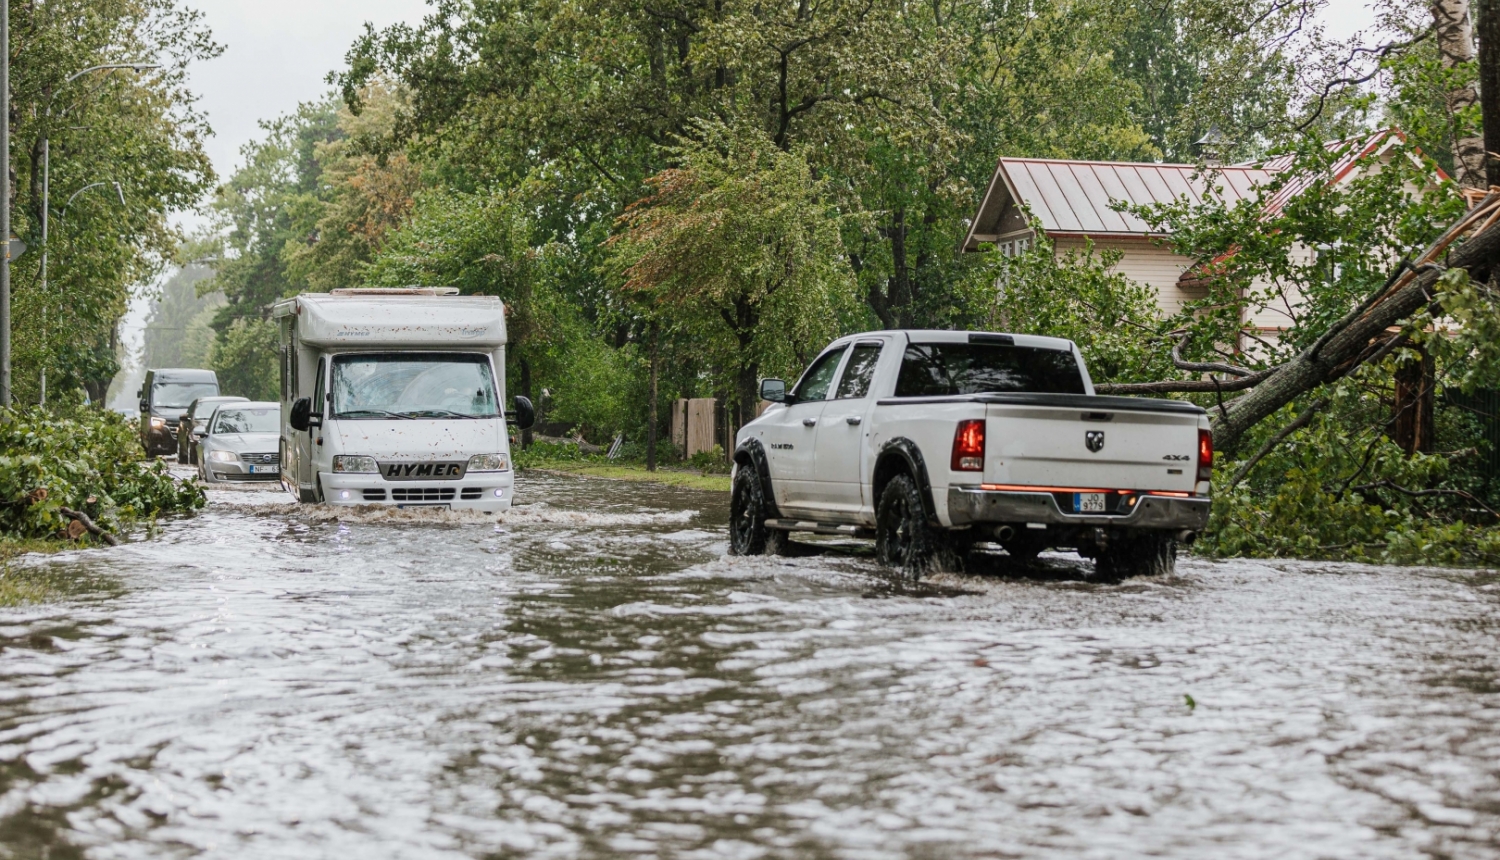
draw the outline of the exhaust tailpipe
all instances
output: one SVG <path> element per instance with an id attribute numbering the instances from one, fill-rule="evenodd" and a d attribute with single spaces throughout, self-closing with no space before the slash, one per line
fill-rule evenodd
<path id="1" fill-rule="evenodd" d="M 1014 528 L 1008 525 L 1001 525 L 995 529 L 994 535 L 999 541 L 1003 543 L 1013 538 L 1015 534 Z"/>
<path id="2" fill-rule="evenodd" d="M 1175 536 L 1177 542 L 1185 546 L 1191 546 L 1195 541 L 1198 535 L 1196 531 L 1185 529 L 1178 532 Z"/>

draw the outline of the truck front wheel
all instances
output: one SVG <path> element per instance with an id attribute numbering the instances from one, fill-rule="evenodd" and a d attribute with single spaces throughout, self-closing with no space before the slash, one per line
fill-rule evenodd
<path id="1" fill-rule="evenodd" d="M 928 525 L 919 489 L 910 475 L 902 474 L 891 479 L 881 493 L 877 513 L 876 535 L 877 555 L 882 563 L 899 568 L 911 579 L 917 579 L 930 568 L 935 551 L 935 542 L 931 527 Z"/>
<path id="2" fill-rule="evenodd" d="M 730 554 L 737 555 L 783 554 L 788 540 L 786 532 L 768 528 L 765 524 L 769 508 L 764 487 L 753 465 L 741 465 L 736 470 L 732 486 L 730 533 Z"/>
<path id="3" fill-rule="evenodd" d="M 1121 579 L 1138 576 L 1159 576 L 1170 575 L 1175 570 L 1176 552 L 1176 541 L 1170 534 L 1148 532 L 1114 540 L 1096 556 L 1096 572 L 1104 578 Z"/>

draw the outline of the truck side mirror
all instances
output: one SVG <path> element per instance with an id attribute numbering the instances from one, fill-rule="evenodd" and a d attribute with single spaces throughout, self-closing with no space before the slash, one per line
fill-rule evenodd
<path id="1" fill-rule="evenodd" d="M 760 388 L 760 396 L 762 400 L 774 402 L 785 402 L 787 398 L 786 385 L 785 381 L 777 378 L 766 378 L 761 381 Z"/>
<path id="2" fill-rule="evenodd" d="M 510 422 L 515 424 L 518 428 L 524 430 L 529 429 L 535 424 L 536 414 L 535 409 L 529 398 L 517 395 L 514 399 L 514 406 Z"/>
<path id="3" fill-rule="evenodd" d="M 311 399 L 305 397 L 297 400 L 292 405 L 288 419 L 288 422 L 293 429 L 299 431 L 307 431 L 311 425 Z"/>

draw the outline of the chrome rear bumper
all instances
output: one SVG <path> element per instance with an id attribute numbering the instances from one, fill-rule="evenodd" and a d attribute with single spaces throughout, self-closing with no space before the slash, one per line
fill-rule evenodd
<path id="1" fill-rule="evenodd" d="M 1186 498 L 1143 494 L 1128 514 L 1086 515 L 1067 513 L 1060 509 L 1052 493 L 987 490 L 969 487 L 951 487 L 948 492 L 948 513 L 952 524 L 991 523 L 1102 526 L 1147 529 L 1200 531 L 1207 526 L 1212 500 L 1200 497 Z"/>

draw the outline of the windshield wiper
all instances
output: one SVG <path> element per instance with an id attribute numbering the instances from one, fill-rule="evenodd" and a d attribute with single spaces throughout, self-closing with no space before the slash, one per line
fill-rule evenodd
<path id="1" fill-rule="evenodd" d="M 481 419 L 499 417 L 495 415 L 479 415 L 460 413 L 451 410 L 441 409 L 428 409 L 424 410 L 417 410 L 401 413 L 404 417 L 418 418 L 439 417 L 469 419 Z"/>
<path id="2" fill-rule="evenodd" d="M 359 409 L 342 412 L 337 412 L 334 417 L 339 419 L 348 418 L 371 417 L 383 417 L 396 418 L 408 420 L 413 420 L 413 416 L 403 413 L 399 413 L 376 409 Z"/>

